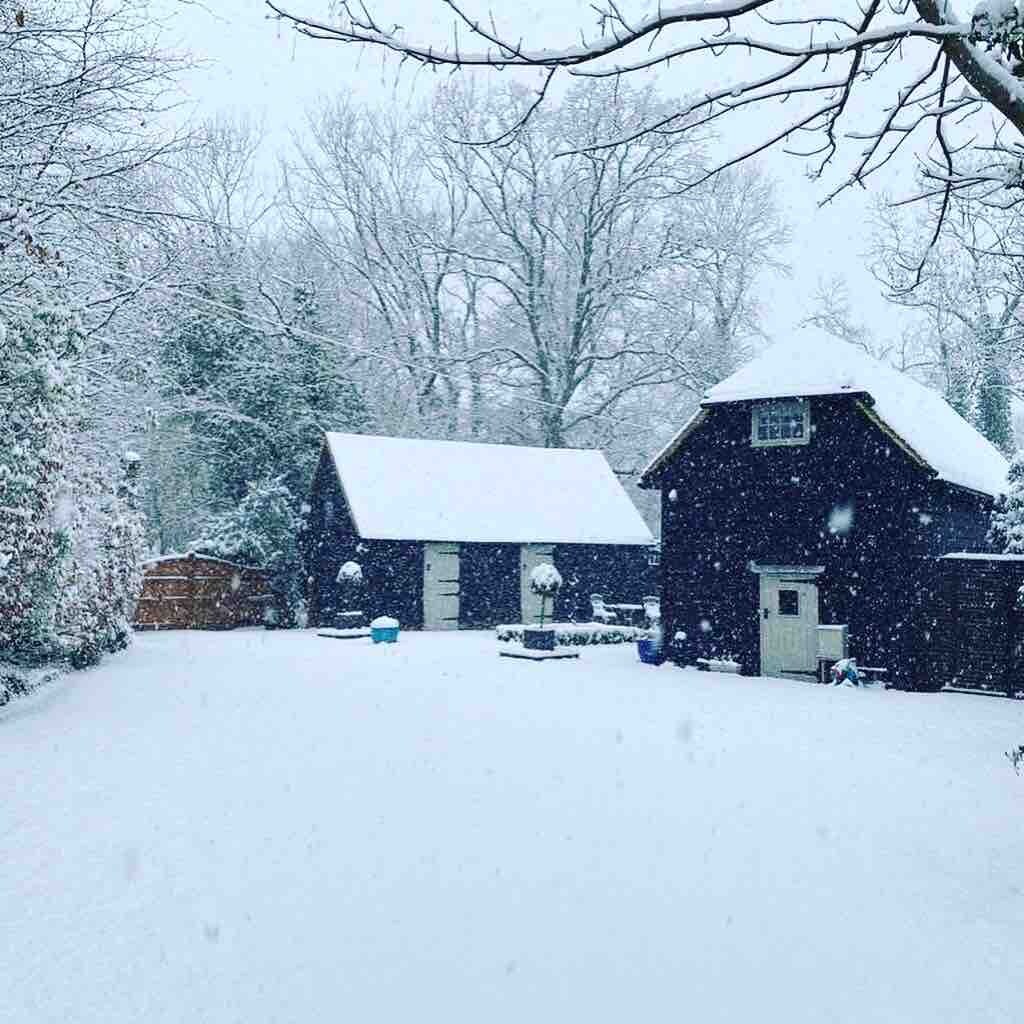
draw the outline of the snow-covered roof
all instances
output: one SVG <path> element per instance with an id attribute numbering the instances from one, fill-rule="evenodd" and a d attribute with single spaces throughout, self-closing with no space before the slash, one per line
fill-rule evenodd
<path id="1" fill-rule="evenodd" d="M 546 448 L 328 433 L 326 441 L 360 537 L 379 539 L 506 543 L 651 544 L 654 538 L 600 451 Z"/>
<path id="2" fill-rule="evenodd" d="M 994 495 L 1005 491 L 1008 465 L 1004 455 L 950 406 L 939 393 L 867 354 L 863 349 L 840 340 L 818 328 L 809 326 L 796 329 L 790 338 L 772 346 L 735 373 L 707 391 L 702 404 L 705 408 L 724 403 L 779 398 L 858 394 L 870 395 L 877 417 L 941 479 L 974 490 Z M 643 473 L 649 474 L 676 448 L 686 432 L 686 426 Z"/>
<path id="3" fill-rule="evenodd" d="M 1024 554 L 981 552 L 949 552 L 940 557 L 944 559 L 963 560 L 993 561 L 996 562 L 1024 562 Z"/>

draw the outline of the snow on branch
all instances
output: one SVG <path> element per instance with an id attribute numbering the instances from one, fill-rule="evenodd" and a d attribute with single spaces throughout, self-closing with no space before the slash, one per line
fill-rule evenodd
<path id="1" fill-rule="evenodd" d="M 701 56 L 719 57 L 732 51 L 757 56 L 757 75 L 731 80 L 681 104 L 676 111 L 639 127 L 626 136 L 592 141 L 585 151 L 620 145 L 646 133 L 688 132 L 746 106 L 763 105 L 775 108 L 793 96 L 820 95 L 823 101 L 811 109 L 798 105 L 781 116 L 765 117 L 765 134 L 706 170 L 692 185 L 779 144 L 814 161 L 811 172 L 820 176 L 837 155 L 841 140 L 867 140 L 843 182 L 824 200 L 869 177 L 903 148 L 910 137 L 921 137 L 925 172 L 934 176 L 944 212 L 953 190 L 976 183 L 977 165 L 961 183 L 957 155 L 976 153 L 987 140 L 984 132 L 960 145 L 950 139 L 946 126 L 993 107 L 1017 132 L 1024 132 L 1024 17 L 1014 0 L 981 0 L 968 18 L 960 18 L 947 0 L 847 1 L 846 10 L 832 0 L 807 0 L 797 17 L 783 0 L 715 0 L 656 6 L 652 13 L 629 19 L 614 0 L 595 3 L 597 34 L 588 37 L 581 27 L 577 44 L 539 47 L 503 34 L 493 19 L 472 15 L 468 0 L 434 0 L 453 19 L 449 40 L 414 40 L 401 27 L 382 24 L 369 0 L 340 0 L 334 21 L 317 20 L 302 13 L 303 0 L 264 0 L 273 14 L 310 38 L 379 47 L 425 66 L 546 69 L 549 77 L 526 117 L 542 102 L 552 75 L 561 70 L 576 76 L 619 78 Z M 891 101 L 870 112 L 877 126 L 867 131 L 847 125 L 851 96 L 884 68 L 898 65 L 907 69 Z M 1019 169 L 1020 141 L 997 137 L 993 151 Z M 795 138 L 813 140 L 794 149 Z"/>

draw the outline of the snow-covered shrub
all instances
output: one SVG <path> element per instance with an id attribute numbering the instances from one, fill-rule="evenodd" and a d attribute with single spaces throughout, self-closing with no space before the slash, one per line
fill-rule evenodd
<path id="1" fill-rule="evenodd" d="M 353 561 L 347 561 L 340 567 L 337 579 L 337 583 L 342 584 L 357 585 L 363 583 L 363 574 L 360 564 Z"/>
<path id="2" fill-rule="evenodd" d="M 630 642 L 642 635 L 643 631 L 637 627 L 617 625 L 605 625 L 594 623 L 552 623 L 549 628 L 553 630 L 556 644 L 566 646 L 573 645 L 578 646 L 606 644 L 616 644 Z M 502 642 L 522 642 L 527 625 L 521 624 L 503 624 L 496 627 L 496 638 Z"/>
<path id="3" fill-rule="evenodd" d="M 103 653 L 121 650 L 129 645 L 131 637 L 131 624 L 142 583 L 142 560 L 144 556 L 144 520 L 137 507 L 135 484 L 136 462 L 123 459 L 120 475 L 81 459 L 71 472 L 70 530 L 71 553 L 58 604 L 58 626 L 73 666 L 79 669 L 98 662 Z"/>
<path id="4" fill-rule="evenodd" d="M 299 544 L 304 522 L 298 511 L 299 503 L 280 477 L 249 485 L 249 491 L 238 505 L 209 520 L 202 536 L 189 546 L 195 552 L 251 565 L 266 570 L 275 606 L 267 611 L 274 625 L 293 626 L 303 617 L 305 604 L 305 579 Z"/>
<path id="5" fill-rule="evenodd" d="M 124 463 L 122 476 L 110 468 L 108 454 L 99 446 L 82 441 L 79 425 L 83 415 L 80 361 L 84 346 L 77 318 L 47 293 L 25 293 L 31 312 L 5 324 L 0 332 L 0 545 L 0 646 L 10 660 L 38 664 L 67 654 L 76 663 L 94 663 L 104 652 L 124 648 L 130 640 L 130 624 L 141 583 L 144 528 L 134 500 L 135 459 Z"/>
<path id="6" fill-rule="evenodd" d="M 357 562 L 349 560 L 342 564 L 337 575 L 337 580 L 341 593 L 343 624 L 352 625 L 354 620 L 361 620 L 361 609 L 364 578 L 361 566 Z"/>
<path id="7" fill-rule="evenodd" d="M 1019 554 L 1024 552 L 1024 452 L 1014 457 L 1010 464 L 1007 479 L 1007 493 L 999 497 L 992 515 L 988 541 L 993 548 L 1002 553 Z"/>
<path id="8" fill-rule="evenodd" d="M 544 624 L 545 607 L 548 599 L 553 601 L 562 586 L 563 582 L 561 575 L 555 566 L 549 563 L 541 563 L 532 570 L 529 583 L 531 591 L 541 598 L 540 625 Z"/>
<path id="9" fill-rule="evenodd" d="M 990 546 L 1000 553 L 1013 554 L 1024 554 L 1024 453 L 1018 453 L 1011 461 L 1007 477 L 1007 494 L 999 496 L 992 513 L 987 541 Z M 1024 584 L 1018 589 L 1017 606 L 1024 609 Z"/>
<path id="10" fill-rule="evenodd" d="M 0 675 L 0 707 L 4 706 L 13 698 L 22 696 L 28 692 L 30 687 L 26 678 L 20 673 L 8 671 Z"/>

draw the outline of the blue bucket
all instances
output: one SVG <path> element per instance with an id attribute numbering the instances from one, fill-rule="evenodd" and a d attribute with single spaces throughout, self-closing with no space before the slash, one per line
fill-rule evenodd
<path id="1" fill-rule="evenodd" d="M 649 638 L 641 638 L 637 640 L 637 648 L 640 661 L 645 664 L 654 665 L 660 664 L 661 660 L 661 641 Z"/>
<path id="2" fill-rule="evenodd" d="M 393 643 L 397 642 L 399 633 L 399 627 L 371 627 L 371 636 L 373 643 Z"/>

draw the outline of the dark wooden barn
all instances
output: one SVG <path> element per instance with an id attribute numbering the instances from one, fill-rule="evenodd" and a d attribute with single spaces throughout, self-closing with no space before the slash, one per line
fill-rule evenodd
<path id="1" fill-rule="evenodd" d="M 894 684 L 914 687 L 923 678 L 930 643 L 937 556 L 956 550 L 984 551 L 993 498 L 1004 488 L 1007 465 L 1002 455 L 933 391 L 819 330 L 803 328 L 706 393 L 699 410 L 643 473 L 641 486 L 662 489 L 662 615 L 673 658 L 684 663 L 709 657 L 736 659 L 747 673 L 810 675 L 816 671 L 818 624 L 847 625 L 850 652 L 863 665 L 883 667 Z"/>
<path id="2" fill-rule="evenodd" d="M 142 592 L 136 607 L 134 628 L 140 630 L 173 629 L 226 629 L 260 624 L 272 597 L 266 574 L 258 568 L 243 566 L 217 558 L 193 553 L 163 556 L 145 563 Z"/>
<path id="3" fill-rule="evenodd" d="M 639 602 L 645 594 L 658 592 L 652 535 L 600 452 L 328 433 L 314 478 L 307 543 L 312 623 L 333 627 L 351 599 L 337 579 L 341 565 L 351 560 L 360 566 L 365 586 L 359 601 L 366 616 L 393 615 L 406 627 L 434 629 L 488 627 L 507 622 L 536 621 L 540 600 L 529 590 L 529 575 L 537 564 L 553 561 L 566 581 L 554 615 L 569 620 L 590 619 L 590 594 L 601 593 L 608 600 Z"/>

